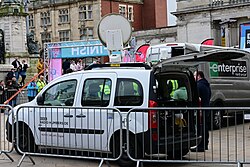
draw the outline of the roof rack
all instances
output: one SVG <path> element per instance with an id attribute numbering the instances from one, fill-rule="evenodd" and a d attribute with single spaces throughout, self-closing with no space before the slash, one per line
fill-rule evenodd
<path id="1" fill-rule="evenodd" d="M 90 65 L 83 70 L 91 70 L 95 68 L 100 68 L 107 67 L 111 68 L 114 67 L 112 68 L 123 67 L 142 67 L 146 69 L 147 70 L 152 69 L 148 64 L 142 63 L 110 63 L 106 64 L 94 64 Z"/>

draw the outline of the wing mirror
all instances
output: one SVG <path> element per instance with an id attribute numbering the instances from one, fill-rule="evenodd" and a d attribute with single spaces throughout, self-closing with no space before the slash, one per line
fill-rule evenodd
<path id="1" fill-rule="evenodd" d="M 41 94 L 39 95 L 38 95 L 36 99 L 37 99 L 37 104 L 40 105 L 44 105 L 44 98 Z"/>

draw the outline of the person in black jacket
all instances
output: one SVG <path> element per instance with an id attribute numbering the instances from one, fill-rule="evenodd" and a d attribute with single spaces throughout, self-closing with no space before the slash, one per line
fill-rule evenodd
<path id="1" fill-rule="evenodd" d="M 14 77 L 13 76 L 12 80 L 8 80 L 7 83 L 6 88 L 7 86 L 7 100 L 11 98 L 19 89 L 19 86 L 17 82 L 16 83 L 16 78 Z M 9 106 L 10 105 L 13 107 L 15 107 L 17 103 L 17 95 L 9 102 Z"/>
<path id="2" fill-rule="evenodd" d="M 8 83 L 6 82 L 10 80 L 11 81 L 14 76 L 15 78 L 15 68 L 12 68 L 11 71 L 8 72 L 6 77 L 6 81 L 4 82 Z"/>
<path id="3" fill-rule="evenodd" d="M 21 64 L 22 67 L 20 72 L 21 78 L 20 86 L 24 86 L 26 77 L 26 73 L 28 66 L 25 60 L 22 60 L 22 66 Z"/>
<path id="4" fill-rule="evenodd" d="M 5 89 L 5 84 L 3 80 L 1 80 L 0 83 L 0 104 L 3 104 L 5 101 L 6 100 L 5 95 L 5 91 L 6 87 Z"/>
<path id="5" fill-rule="evenodd" d="M 201 107 L 208 107 L 210 106 L 211 90 L 209 82 L 205 79 L 204 74 L 202 71 L 195 71 L 194 74 L 194 76 L 197 82 L 198 93 L 201 103 Z M 204 110 L 202 113 L 203 118 L 202 121 L 203 121 L 202 123 L 203 127 L 201 129 L 201 133 L 202 139 L 198 146 L 195 148 L 190 150 L 193 152 L 203 152 L 206 150 L 208 150 L 209 136 L 209 128 L 210 122 L 209 124 L 210 118 L 210 114 L 209 110 Z"/>
<path id="6" fill-rule="evenodd" d="M 15 73 L 16 81 L 18 82 L 20 71 L 22 67 L 20 62 L 17 57 L 16 57 L 14 61 L 13 60 L 12 64 L 15 69 Z"/>
<path id="7" fill-rule="evenodd" d="M 63 73 L 64 74 L 68 73 L 66 72 L 70 67 L 70 63 L 69 59 L 66 59 L 63 63 L 62 65 Z"/>

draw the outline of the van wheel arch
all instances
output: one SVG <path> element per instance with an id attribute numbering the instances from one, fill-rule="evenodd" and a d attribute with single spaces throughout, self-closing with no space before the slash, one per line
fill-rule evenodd
<path id="1" fill-rule="evenodd" d="M 25 122 L 19 121 L 18 124 L 18 134 L 19 136 L 17 138 L 17 123 L 14 124 L 14 145 L 15 149 L 18 154 L 22 155 L 22 151 L 23 152 L 36 152 L 38 147 L 37 146 L 35 143 L 34 135 L 29 127 Z M 21 152 L 19 151 L 18 147 L 20 148 Z M 19 144 L 19 146 L 16 145 Z"/>
<path id="2" fill-rule="evenodd" d="M 119 166 L 124 167 L 131 166 L 135 166 L 135 162 L 130 159 L 125 151 L 127 148 L 127 144 L 126 146 L 127 141 L 127 137 L 126 133 L 127 133 L 125 129 L 123 129 L 122 132 L 122 152 L 121 156 L 120 155 L 119 145 L 117 148 L 116 146 L 120 144 L 120 131 L 118 130 L 114 133 L 110 139 L 110 150 L 112 153 L 112 157 L 118 158 L 119 156 L 121 157 L 118 160 L 117 161 L 119 165 Z M 135 158 L 137 158 L 142 157 L 143 153 L 142 152 L 143 149 L 142 148 L 141 142 L 136 139 L 137 141 L 137 145 L 135 146 L 134 142 L 130 142 L 130 149 L 128 149 L 132 152 L 130 154 L 134 159 L 133 153 L 135 153 L 134 149 L 137 147 L 137 153 Z M 129 133 L 130 141 L 135 141 L 135 139 L 136 135 L 130 131 Z M 113 146 L 115 146 L 116 147 L 114 149 Z M 115 142 L 115 144 L 112 143 Z"/>

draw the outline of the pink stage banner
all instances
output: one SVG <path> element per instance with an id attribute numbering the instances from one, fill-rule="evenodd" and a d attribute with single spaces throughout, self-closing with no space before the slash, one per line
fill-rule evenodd
<path id="1" fill-rule="evenodd" d="M 62 59 L 50 59 L 49 72 L 49 81 L 51 81 L 56 78 L 62 75 Z"/>

